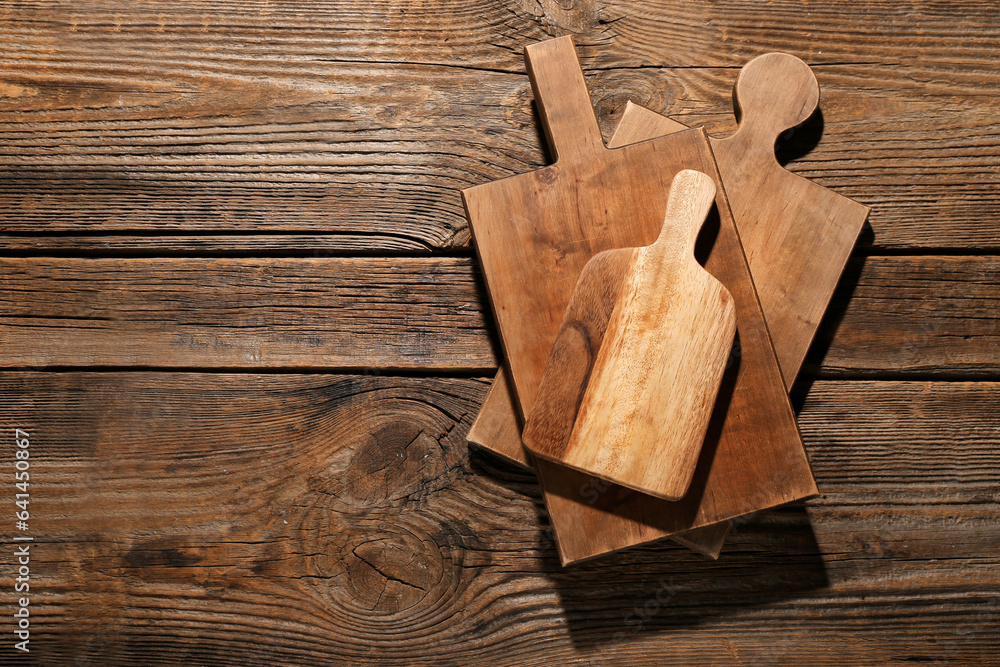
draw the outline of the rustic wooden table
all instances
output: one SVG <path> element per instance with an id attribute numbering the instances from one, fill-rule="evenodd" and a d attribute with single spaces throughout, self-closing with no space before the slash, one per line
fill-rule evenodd
<path id="1" fill-rule="evenodd" d="M 0 663 L 51 665 L 472 665 L 1000 663 L 1000 191 L 1000 8 L 981 2 L 630 3 L 626 2 L 169 2 L 5 3 L 0 7 L 0 332 L 4 548 Z M 762 52 L 785 49 L 812 64 L 822 86 L 821 114 L 780 144 L 790 169 L 874 208 L 793 398 L 822 496 L 739 522 L 717 563 L 665 541 L 565 569 L 559 567 L 535 478 L 466 445 L 465 436 L 498 362 L 498 344 L 460 201 L 460 188 L 536 168 L 547 161 L 520 52 L 527 43 L 573 32 L 606 135 L 630 99 L 717 134 L 733 131 L 729 94 L 740 65 Z M 15 649 L 15 551 L 30 551 L 30 654 Z M 15 428 L 29 433 L 30 486 L 15 489 Z M 14 494 L 30 496 L 30 519 L 18 529 Z"/>

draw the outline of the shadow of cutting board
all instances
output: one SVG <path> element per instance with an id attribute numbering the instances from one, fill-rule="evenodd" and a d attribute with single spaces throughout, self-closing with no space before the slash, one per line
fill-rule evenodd
<path id="1" fill-rule="evenodd" d="M 705 266 L 731 293 L 736 305 L 741 354 L 731 366 L 729 387 L 724 386 L 689 494 L 677 502 L 666 502 L 613 486 L 595 492 L 594 478 L 539 460 L 537 468 L 564 563 L 701 527 L 817 493 L 736 230 L 706 136 L 702 130 L 688 130 L 614 150 L 605 148 L 570 37 L 528 46 L 526 58 L 536 100 L 557 162 L 541 170 L 467 189 L 463 196 L 521 411 L 530 411 L 542 372 L 572 290 L 585 262 L 602 249 L 647 245 L 657 236 L 672 176 L 684 168 L 708 173 L 718 185 L 716 235 Z"/>

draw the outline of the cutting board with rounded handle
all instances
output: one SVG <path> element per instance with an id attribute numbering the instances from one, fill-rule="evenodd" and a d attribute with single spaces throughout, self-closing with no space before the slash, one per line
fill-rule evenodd
<path id="1" fill-rule="evenodd" d="M 540 43 L 526 48 L 526 60 L 540 114 L 557 161 L 546 168 L 464 190 L 463 197 L 521 412 L 529 412 L 572 291 L 586 261 L 602 250 L 649 245 L 658 234 L 670 181 L 679 170 L 692 169 L 708 174 L 715 181 L 717 217 L 705 266 L 732 294 L 740 327 L 741 357 L 732 367 L 721 405 L 717 404 L 689 493 L 679 501 L 648 507 L 646 501 L 665 502 L 630 490 L 622 496 L 612 489 L 592 495 L 596 479 L 555 464 L 538 462 L 537 470 L 564 563 L 661 537 L 680 533 L 816 494 L 816 489 L 715 162 L 703 130 L 688 130 L 612 150 L 605 148 L 570 37 Z"/>
<path id="2" fill-rule="evenodd" d="M 750 60 L 740 71 L 733 91 L 740 123 L 736 132 L 728 137 L 710 140 L 739 231 L 787 387 L 793 384 L 853 248 L 871 209 L 783 168 L 775 158 L 775 142 L 783 132 L 806 121 L 819 105 L 819 85 L 809 65 L 788 53 L 769 53 Z M 641 118 L 646 119 L 658 114 L 642 108 Z"/>
<path id="3" fill-rule="evenodd" d="M 534 455 L 654 496 L 677 501 L 688 491 L 736 331 L 735 309 L 729 291 L 694 260 L 695 240 L 713 204 L 716 190 L 713 180 L 702 172 L 683 170 L 672 179 L 661 233 L 650 246 L 603 251 L 587 262 L 576 285 L 546 367 L 522 436 L 525 445 Z"/>

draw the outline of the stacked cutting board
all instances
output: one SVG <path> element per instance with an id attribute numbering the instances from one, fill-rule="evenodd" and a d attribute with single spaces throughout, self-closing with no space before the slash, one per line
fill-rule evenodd
<path id="1" fill-rule="evenodd" d="M 506 359 L 469 434 L 469 441 L 537 471 L 564 565 L 667 536 L 708 555 L 717 557 L 733 518 L 811 496 L 817 491 L 786 391 L 795 378 L 869 209 L 785 170 L 774 157 L 778 134 L 805 121 L 819 105 L 819 87 L 808 65 L 788 54 L 766 54 L 746 64 L 734 88 L 741 123 L 732 137 L 716 139 L 630 103 L 607 147 L 603 141 L 571 37 L 529 45 L 524 53 L 536 103 L 556 162 L 540 170 L 466 189 L 463 196 Z"/>

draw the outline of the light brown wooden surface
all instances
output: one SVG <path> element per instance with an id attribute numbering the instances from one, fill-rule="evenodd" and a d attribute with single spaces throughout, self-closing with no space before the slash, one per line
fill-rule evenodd
<path id="1" fill-rule="evenodd" d="M 37 543 L 31 654 L 22 658 L 0 645 L 0 664 L 52 666 L 573 665 L 1000 664 L 997 402 L 1000 393 L 999 120 L 1000 7 L 964 0 L 945 5 L 871 2 L 589 3 L 256 3 L 98 1 L 0 5 L 0 228 L 0 365 L 41 369 L 0 375 L 0 426 L 38 428 Z M 573 32 L 601 128 L 610 137 L 629 99 L 721 137 L 735 130 L 730 93 L 741 65 L 764 52 L 787 51 L 810 63 L 823 90 L 822 115 L 778 141 L 778 156 L 788 169 L 874 208 L 792 393 L 821 496 L 738 521 L 718 562 L 662 541 L 562 569 L 536 477 L 466 445 L 463 436 L 501 356 L 461 204 L 459 189 L 548 164 L 520 49 L 527 43 Z M 310 310 L 289 285 L 293 279 L 312 283 L 330 308 Z M 8 581 L 1 599 L 10 639 L 14 595 Z M 361 483 L 354 496 L 337 485 L 346 466 Z M 208 345 L 169 344 L 178 331 Z M 6 540 L 0 565 L 9 576 L 13 555 Z M 347 449 L 358 453 L 356 463 L 330 462 Z M 259 267 L 275 265 L 274 294 Z M 39 316 L 49 327 L 19 326 Z"/>
<path id="2" fill-rule="evenodd" d="M 604 251 L 590 259 L 583 269 L 568 306 L 524 430 L 524 445 L 536 456 L 666 500 L 679 500 L 687 492 L 706 433 L 736 331 L 735 310 L 730 293 L 695 261 L 694 250 L 697 237 L 714 203 L 716 188 L 710 176 L 691 170 L 680 171 L 671 182 L 662 229 L 651 246 Z"/>
<path id="3" fill-rule="evenodd" d="M 659 231 L 670 182 L 679 170 L 693 169 L 710 175 L 716 184 L 717 221 L 705 243 L 705 266 L 733 295 L 740 327 L 741 353 L 718 402 L 690 492 L 680 501 L 660 506 L 648 504 L 639 493 L 602 492 L 591 498 L 593 480 L 552 463 L 535 462 L 558 539 L 561 559 L 568 563 L 807 497 L 816 491 L 740 243 L 704 133 L 691 129 L 613 150 L 604 147 L 570 38 L 560 38 L 526 47 L 525 54 L 532 85 L 557 161 L 547 168 L 462 191 L 521 412 L 529 412 L 561 318 L 581 269 L 590 257 L 605 249 L 650 244 Z"/>

